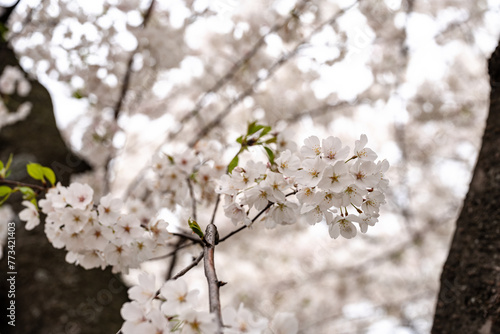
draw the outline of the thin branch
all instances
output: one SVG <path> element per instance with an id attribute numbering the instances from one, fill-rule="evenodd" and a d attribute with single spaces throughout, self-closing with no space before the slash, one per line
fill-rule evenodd
<path id="1" fill-rule="evenodd" d="M 194 243 L 196 243 L 202 245 L 203 243 L 201 239 L 198 236 L 190 235 L 178 232 L 173 232 L 172 235 L 181 237 L 181 238 L 190 240 Z"/>
<path id="2" fill-rule="evenodd" d="M 114 108 L 114 114 L 115 127 L 113 131 L 114 133 L 118 128 L 117 121 L 122 110 L 126 94 L 129 90 L 130 86 L 131 76 L 133 71 L 132 67 L 134 62 L 134 58 L 137 53 L 141 47 L 139 43 L 136 47 L 132 52 L 129 57 L 127 64 L 126 71 L 124 77 L 122 81 L 123 82 L 120 93 Z M 104 166 L 105 166 L 105 180 L 103 189 L 105 193 L 109 192 L 110 188 L 110 164 L 113 159 L 114 152 L 108 156 Z M 151 2 L 145 15 L 141 26 L 143 29 L 146 27 L 151 15 L 155 2 L 155 0 L 151 0 Z"/>
<path id="3" fill-rule="evenodd" d="M 196 220 L 197 222 L 197 211 L 196 200 L 193 189 L 191 181 L 189 177 L 188 176 L 187 181 L 190 196 L 191 198 L 192 212 L 192 216 L 195 222 Z"/>
<path id="4" fill-rule="evenodd" d="M 124 99 L 126 94 L 129 89 L 132 70 L 133 60 L 139 49 L 141 45 L 137 45 L 136 49 L 132 52 L 129 58 L 125 75 L 123 79 L 123 84 L 121 90 L 120 95 L 114 108 L 114 119 L 117 120 L 121 111 Z M 144 18 L 141 27 L 144 28 L 146 27 L 149 20 L 156 0 L 152 0 L 148 9 L 144 16 Z"/>
<path id="5" fill-rule="evenodd" d="M 181 248 L 182 244 L 187 240 L 183 238 L 180 238 L 177 242 L 175 246 L 174 252 L 175 252 L 172 256 L 172 258 L 170 262 L 166 277 L 166 280 L 172 279 L 173 271 L 177 262 L 177 257 L 178 253 Z"/>
<path id="6" fill-rule="evenodd" d="M 174 280 L 175 280 L 179 278 L 185 274 L 190 270 L 196 266 L 201 260 L 204 256 L 204 251 L 202 251 L 198 256 L 198 257 L 193 260 L 191 264 L 190 264 L 171 278 Z"/>
<path id="7" fill-rule="evenodd" d="M 39 192 L 46 192 L 49 188 L 37 185 L 26 183 L 18 181 L 9 180 L 3 179 L 0 178 L 0 184 L 11 185 L 17 187 L 29 187 L 33 189 L 35 189 Z"/>
<path id="8" fill-rule="evenodd" d="M 215 220 L 216 213 L 220 202 L 220 194 L 218 194 L 216 200 L 213 213 L 212 214 L 211 220 L 210 223 L 213 224 Z"/>
<path id="9" fill-rule="evenodd" d="M 186 248 L 200 243 L 197 241 L 192 241 L 191 243 L 185 244 L 184 244 L 173 251 L 170 252 L 164 255 L 163 255 L 148 259 L 148 261 L 154 261 L 168 258 L 169 257 L 174 256 L 178 250 Z"/>
<path id="10" fill-rule="evenodd" d="M 222 334 L 223 327 L 221 311 L 220 296 L 219 289 L 222 284 L 217 278 L 214 259 L 214 250 L 215 246 L 218 242 L 218 232 L 216 226 L 213 224 L 209 224 L 205 231 L 205 243 L 203 251 L 204 253 L 204 263 L 205 275 L 207 280 L 209 293 L 209 302 L 210 312 L 214 314 L 215 316 L 218 329 L 217 328 L 216 334 Z"/>
<path id="11" fill-rule="evenodd" d="M 224 237 L 219 240 L 219 242 L 222 242 L 226 240 L 232 236 L 238 233 L 248 227 L 247 225 L 244 225 L 239 228 L 235 230 L 234 230 Z M 274 203 L 275 202 L 268 202 L 268 203 L 264 209 L 263 209 L 252 219 L 250 224 L 249 225 L 256 221 L 261 215 L 271 207 Z"/>
<path id="12" fill-rule="evenodd" d="M 355 103 L 345 101 L 341 101 L 335 104 L 327 103 L 312 109 L 304 110 L 300 112 L 294 114 L 289 117 L 284 119 L 287 123 L 291 123 L 299 121 L 302 118 L 307 116 L 312 117 L 316 117 L 324 115 L 331 111 L 338 110 L 346 109 L 355 105 Z"/>
<path id="13" fill-rule="evenodd" d="M 248 227 L 249 227 L 263 214 L 275 203 L 269 201 L 265 208 L 260 211 L 251 221 L 249 225 L 244 225 L 239 228 L 235 230 L 234 230 L 224 237 L 219 240 L 219 242 L 223 242 L 224 241 Z M 294 191 L 290 193 L 285 195 L 285 197 L 288 197 L 297 193 L 297 191 Z"/>

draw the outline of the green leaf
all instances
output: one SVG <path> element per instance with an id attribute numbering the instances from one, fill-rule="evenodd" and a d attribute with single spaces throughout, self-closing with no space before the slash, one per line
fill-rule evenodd
<path id="1" fill-rule="evenodd" d="M 34 179 L 37 180 L 44 182 L 44 175 L 43 168 L 40 164 L 36 163 L 31 163 L 26 166 L 28 174 Z"/>
<path id="2" fill-rule="evenodd" d="M 256 124 L 255 122 L 254 122 L 249 125 L 247 133 L 248 136 L 253 134 L 264 128 L 265 128 L 265 126 Z"/>
<path id="3" fill-rule="evenodd" d="M 33 189 L 29 187 L 21 186 L 23 187 L 17 187 L 17 188 L 23 195 L 23 199 L 27 200 L 31 200 L 34 198 L 36 198 L 36 195 Z"/>
<path id="4" fill-rule="evenodd" d="M 77 90 L 73 92 L 72 97 L 78 99 L 82 99 L 84 97 L 81 91 L 79 90 Z"/>
<path id="5" fill-rule="evenodd" d="M 8 171 L 11 165 L 13 159 L 13 155 L 12 152 L 9 156 L 9 158 L 5 167 L 6 170 Z"/>
<path id="6" fill-rule="evenodd" d="M 267 154 L 269 158 L 270 163 L 272 164 L 276 163 L 274 161 L 275 156 L 273 151 L 268 147 L 264 146 L 264 150 L 265 149 Z"/>
<path id="7" fill-rule="evenodd" d="M 264 136 L 270 132 L 272 128 L 269 126 L 263 126 L 263 129 L 261 133 L 260 132 L 260 136 L 259 138 L 263 137 Z"/>
<path id="8" fill-rule="evenodd" d="M 3 198 L 0 199 L 0 206 L 10 197 L 10 193 L 6 194 Z"/>
<path id="9" fill-rule="evenodd" d="M 204 235 L 204 234 L 197 222 L 189 218 L 188 223 L 189 226 L 192 231 L 200 237 L 200 239 L 203 239 Z"/>
<path id="10" fill-rule="evenodd" d="M 273 137 L 264 141 L 265 145 L 266 144 L 276 143 L 277 141 L 277 137 L 273 136 Z"/>
<path id="11" fill-rule="evenodd" d="M 241 136 L 237 138 L 236 141 L 237 143 L 242 144 L 243 140 L 243 136 Z"/>
<path id="12" fill-rule="evenodd" d="M 13 154 L 11 153 L 7 162 L 5 166 L 1 160 L 0 163 L 0 177 L 4 178 L 9 177 L 7 176 L 11 174 L 10 173 L 9 169 L 12 162 Z"/>
<path id="13" fill-rule="evenodd" d="M 43 175 L 51 184 L 51 185 L 55 185 L 56 179 L 55 173 L 54 172 L 51 168 L 47 167 L 42 167 Z"/>
<path id="14" fill-rule="evenodd" d="M 12 189 L 10 187 L 6 186 L 0 186 L 0 197 L 8 195 L 10 195 L 11 192 L 12 194 Z"/>
<path id="15" fill-rule="evenodd" d="M 239 160 L 238 155 L 236 155 L 229 164 L 227 169 L 229 174 L 231 174 L 234 169 L 238 164 Z"/>

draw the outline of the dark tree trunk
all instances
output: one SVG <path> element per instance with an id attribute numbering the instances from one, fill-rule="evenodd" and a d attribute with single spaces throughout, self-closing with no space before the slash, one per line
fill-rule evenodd
<path id="1" fill-rule="evenodd" d="M 480 151 L 472 180 L 459 217 L 448 258 L 444 266 L 441 278 L 441 286 L 437 303 L 432 333 L 447 333 L 488 334 L 500 333 L 500 43 L 488 62 L 491 87 L 490 100 L 490 109 Z"/>
<path id="2" fill-rule="evenodd" d="M 16 275 L 7 275 L 8 269 L 6 249 L 0 264 L 0 306 L 1 312 L 0 333 L 39 334 L 115 334 L 123 323 L 119 311 L 122 305 L 127 299 L 126 289 L 120 280 L 108 270 L 84 270 L 65 261 L 65 251 L 54 249 L 45 236 L 42 224 L 32 231 L 26 231 L 23 224 L 16 224 L 15 265 Z M 13 152 L 15 165 L 9 179 L 22 180 L 26 178 L 25 166 L 28 161 L 36 162 L 54 169 L 58 179 L 67 185 L 71 174 L 85 171 L 90 168 L 85 162 L 67 148 L 56 126 L 50 96 L 46 89 L 36 81 L 31 80 L 32 90 L 25 99 L 13 94 L 6 103 L 9 110 L 15 110 L 22 101 L 30 101 L 33 105 L 31 112 L 25 120 L 0 129 L 0 158 L 5 162 L 9 154 Z M 6 65 L 19 66 L 15 55 L 5 42 L 0 41 L 0 74 Z M 8 310 L 11 300 L 15 300 L 15 327 L 8 325 Z M 12 287 L 16 290 L 14 299 L 7 296 Z M 10 202 L 19 211 L 19 197 L 16 202 Z M 15 277 L 15 285 L 6 279 L 11 277 Z"/>

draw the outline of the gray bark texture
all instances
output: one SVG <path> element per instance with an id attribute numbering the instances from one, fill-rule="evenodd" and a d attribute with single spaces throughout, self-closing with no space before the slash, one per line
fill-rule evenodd
<path id="1" fill-rule="evenodd" d="M 8 275 L 6 248 L 3 258 L 0 262 L 0 306 L 1 312 L 0 333 L 39 334 L 116 334 L 122 323 L 120 308 L 127 299 L 127 290 L 119 278 L 108 270 L 85 270 L 65 261 L 65 251 L 53 248 L 45 236 L 42 223 L 32 231 L 26 231 L 23 224 L 17 222 L 16 229 L 15 258 L 16 273 L 14 287 L 6 280 L 13 275 Z M 32 161 L 50 167 L 55 171 L 57 178 L 64 184 L 68 184 L 71 174 L 83 172 L 90 169 L 87 163 L 69 150 L 65 144 L 56 126 L 51 99 L 47 90 L 35 80 L 30 80 L 32 89 L 28 97 L 10 96 L 6 104 L 9 110 L 16 110 L 20 102 L 29 101 L 34 105 L 31 112 L 25 120 L 0 129 L 0 159 L 5 162 L 10 153 L 14 154 L 13 172 L 9 179 L 19 181 L 29 181 L 26 174 L 26 163 Z M 0 40 L 0 74 L 6 65 L 19 66 L 18 61 L 7 43 Z M 8 325 L 7 310 L 11 300 L 15 300 L 15 327 Z M 10 202 L 17 212 L 22 198 L 13 196 Z M 8 298 L 8 292 L 15 289 L 15 298 Z"/>
<path id="2" fill-rule="evenodd" d="M 482 145 L 467 195 L 456 224 L 456 228 L 448 257 L 443 268 L 432 333 L 446 333 L 489 334 L 500 333 L 500 44 L 490 58 L 488 67 L 491 87 L 490 98 L 490 109 L 482 141 Z"/>

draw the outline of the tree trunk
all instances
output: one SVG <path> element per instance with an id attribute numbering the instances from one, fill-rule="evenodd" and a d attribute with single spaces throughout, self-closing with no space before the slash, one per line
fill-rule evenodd
<path id="1" fill-rule="evenodd" d="M 115 334 L 123 323 L 119 313 L 121 306 L 127 299 L 127 290 L 120 279 L 107 270 L 85 270 L 65 261 L 65 251 L 53 248 L 45 236 L 42 224 L 32 231 L 26 231 L 23 224 L 17 222 L 16 226 L 15 261 L 15 270 L 8 269 L 6 249 L 0 264 L 0 306 L 2 319 L 0 323 L 0 333 L 39 334 Z M 38 81 L 30 80 L 33 89 L 25 99 L 14 94 L 5 102 L 9 110 L 15 110 L 22 101 L 30 101 L 33 105 L 31 112 L 25 120 L 0 129 L 0 158 L 5 162 L 10 153 L 14 154 L 13 174 L 8 179 L 21 180 L 27 178 L 25 164 L 30 161 L 51 167 L 55 171 L 57 179 L 67 185 L 71 174 L 88 170 L 89 166 L 81 159 L 67 148 L 56 126 L 50 95 Z M 0 41 L 0 74 L 6 65 L 19 66 L 17 59 L 7 43 Z M 12 301 L 15 301 L 15 328 L 7 323 L 12 319 L 5 316 L 13 313 L 7 309 Z M 20 197 L 11 202 L 18 212 Z M 15 297 L 8 294 L 15 291 Z M 13 271 L 18 274 L 6 274 Z"/>
<path id="2" fill-rule="evenodd" d="M 480 151 L 472 180 L 459 217 L 448 257 L 443 269 L 432 333 L 471 333 L 486 334 L 500 333 L 500 43 L 488 62 L 491 87 L 490 100 L 490 108 Z"/>

